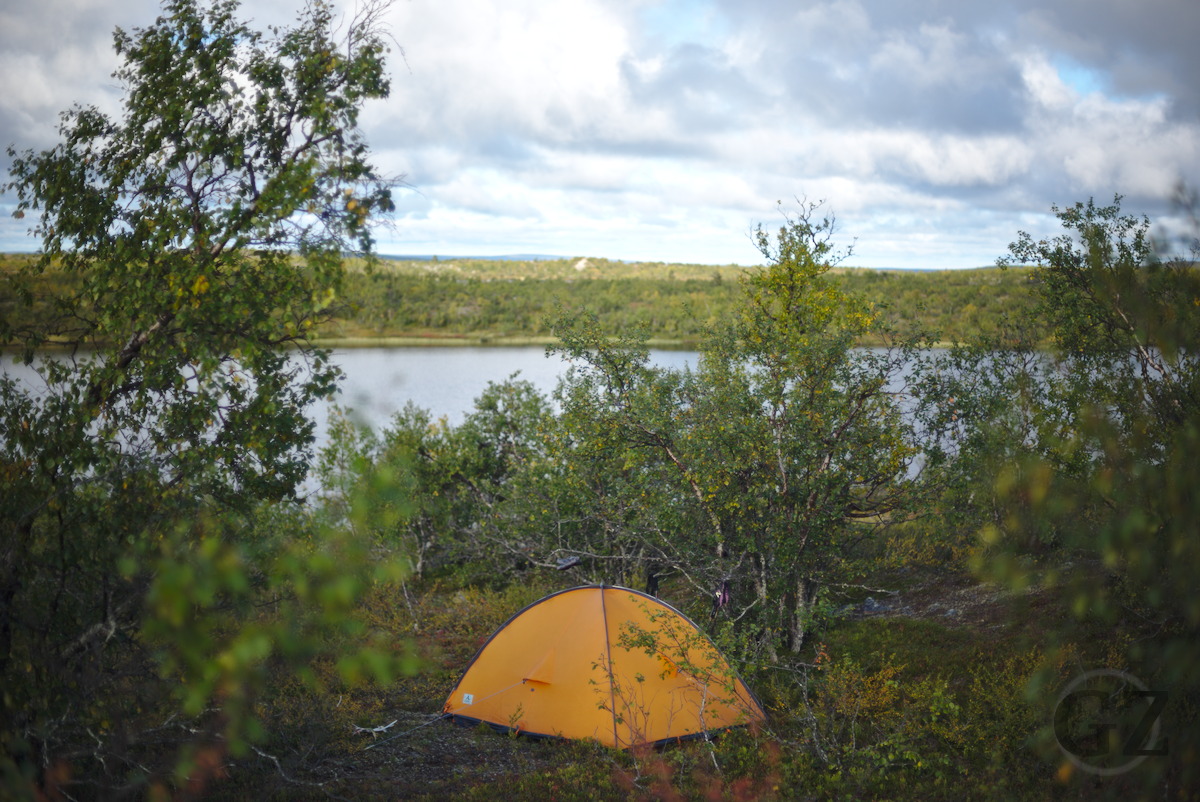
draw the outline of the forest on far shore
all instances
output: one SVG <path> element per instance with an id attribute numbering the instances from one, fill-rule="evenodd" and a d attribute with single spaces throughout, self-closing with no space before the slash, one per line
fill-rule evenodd
<path id="1" fill-rule="evenodd" d="M 764 268 L 664 263 L 624 262 L 593 258 L 518 260 L 459 259 L 418 261 L 381 258 L 370 265 L 350 259 L 341 292 L 333 302 L 333 317 L 321 325 L 318 336 L 327 343 L 389 343 L 415 345 L 425 341 L 465 340 L 474 343 L 546 344 L 554 339 L 550 321 L 562 310 L 586 309 L 597 316 L 600 328 L 614 333 L 644 326 L 654 344 L 690 347 L 698 343 L 709 329 L 735 314 L 741 275 Z M 827 274 L 836 287 L 875 306 L 894 329 L 929 332 L 941 343 L 963 342 L 976 336 L 996 336 L 1008 320 L 1031 320 L 1037 279 L 1033 270 L 1023 267 L 997 267 L 954 270 L 882 270 L 839 266 Z M 66 272 L 50 271 L 40 275 L 44 299 L 69 294 L 72 280 Z M 11 273 L 33 257 L 10 254 L 0 256 L 0 272 Z M 0 283 L 0 313 L 16 313 L 16 298 L 5 297 Z M 875 332 L 864 333 L 860 345 L 878 345 L 882 342 Z M 44 317 L 54 313 L 47 299 L 36 307 Z"/>

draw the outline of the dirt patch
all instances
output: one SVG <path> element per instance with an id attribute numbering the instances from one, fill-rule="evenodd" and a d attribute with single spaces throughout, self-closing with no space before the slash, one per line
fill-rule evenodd
<path id="1" fill-rule="evenodd" d="M 471 787 L 501 783 L 505 778 L 544 771 L 562 762 L 555 743 L 508 737 L 482 727 L 461 727 L 435 714 L 401 711 L 391 715 L 397 723 L 387 731 L 374 736 L 362 733 L 310 755 L 270 755 L 265 749 L 247 763 L 266 761 L 255 772 L 261 777 L 274 775 L 279 789 L 288 799 L 373 798 L 402 799 L 449 799 Z M 231 772 L 236 782 L 237 767 Z"/>
<path id="2" fill-rule="evenodd" d="M 445 719 L 436 719 L 430 724 L 425 716 L 418 729 L 362 752 L 362 767 L 366 776 L 387 776 L 391 792 L 399 798 L 410 798 L 429 795 L 439 798 L 452 797 L 456 791 L 481 784 L 490 784 L 509 776 L 542 771 L 555 764 L 556 758 L 552 750 L 538 744 L 503 736 L 489 729 L 458 726 Z"/>

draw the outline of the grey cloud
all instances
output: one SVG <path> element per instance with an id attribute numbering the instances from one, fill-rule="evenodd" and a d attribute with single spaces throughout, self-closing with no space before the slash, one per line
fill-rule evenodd
<path id="1" fill-rule="evenodd" d="M 480 139 L 473 150 L 476 155 L 489 162 L 498 162 L 510 165 L 518 165 L 526 163 L 535 157 L 530 143 L 527 139 L 514 136 L 508 133 L 494 133 Z"/>
<path id="2" fill-rule="evenodd" d="M 837 125 L 901 127 L 969 133 L 1011 132 L 1021 127 L 1022 79 L 1015 66 L 1003 59 L 965 58 L 956 71 L 953 65 L 931 73 L 926 53 L 918 42 L 906 41 L 901 45 L 910 60 L 888 59 L 884 52 L 842 55 L 848 63 L 832 66 L 829 59 L 809 54 L 780 54 L 787 94 L 785 102 L 794 103 L 822 121 Z"/>
<path id="3" fill-rule="evenodd" d="M 645 74 L 632 66 L 628 60 L 623 66 L 623 74 L 635 103 L 650 108 L 670 108 L 681 135 L 699 131 L 712 132 L 726 130 L 744 125 L 747 117 L 761 107 L 766 98 L 749 77 L 731 64 L 725 54 L 714 48 L 697 44 L 686 44 L 672 49 L 662 57 L 661 66 L 651 74 Z"/>
<path id="4" fill-rule="evenodd" d="M 1020 126 L 1021 77 L 1009 54 L 993 39 L 940 14 L 914 15 L 880 12 L 853 2 L 837 2 L 820 5 L 810 4 L 800 11 L 759 20 L 753 34 L 762 37 L 758 69 L 764 76 L 777 76 L 787 93 L 779 102 L 794 104 L 817 119 L 838 125 L 907 127 L 980 133 L 1014 131 Z"/>
<path id="5" fill-rule="evenodd" d="M 1107 74 L 1114 90 L 1128 96 L 1165 95 L 1173 99 L 1173 112 L 1178 118 L 1193 119 L 1200 115 L 1200 86 L 1195 79 L 1200 73 L 1200 48 L 1196 45 L 1200 30 L 1200 4 L 1192 0 L 1143 0 L 1137 3 L 1126 0 L 1064 0 L 1044 6 L 1030 1 L 1017 32 L 1036 44 L 1065 53 L 1084 65 Z"/>
<path id="6" fill-rule="evenodd" d="M 861 120 L 873 118 L 875 109 L 887 109 L 879 120 L 956 126 L 962 130 L 994 130 L 1012 127 L 1020 110 L 1017 104 L 1020 86 L 1009 55 L 1032 48 L 1062 54 L 1106 77 L 1115 91 L 1131 96 L 1165 95 L 1173 100 L 1173 114 L 1188 120 L 1200 115 L 1200 48 L 1195 45 L 1200 26 L 1200 4 L 1192 0 L 1069 0 L 1048 4 L 1038 0 L 952 2 L 945 0 L 836 0 L 796 4 L 782 0 L 722 0 L 731 18 L 740 19 L 763 48 L 763 69 L 786 65 L 792 96 L 824 114 L 856 115 Z M 910 72 L 876 73 L 871 68 L 872 58 L 890 45 L 908 46 L 927 58 L 937 55 L 926 30 L 948 29 L 963 39 L 950 61 L 929 64 L 942 79 L 934 84 Z"/>

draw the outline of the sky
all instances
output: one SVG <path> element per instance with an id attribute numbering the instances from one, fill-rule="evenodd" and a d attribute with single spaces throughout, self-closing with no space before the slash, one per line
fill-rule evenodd
<path id="1" fill-rule="evenodd" d="M 405 179 L 391 224 L 377 233 L 380 253 L 461 256 L 532 254 L 708 264 L 761 264 L 751 233 L 756 225 L 774 228 L 804 200 L 822 200 L 838 221 L 837 242 L 854 248 L 847 264 L 869 267 L 964 268 L 993 264 L 1022 229 L 1039 238 L 1059 233 L 1050 207 L 1123 194 L 1123 208 L 1170 226 L 1177 217 L 1168 200 L 1177 181 L 1200 186 L 1200 1 L 1187 0 L 396 0 L 385 17 L 394 40 L 391 97 L 369 105 L 360 120 L 380 170 Z M 6 0 L 0 7 L 0 148 L 47 148 L 57 141 L 58 114 L 76 103 L 93 104 L 119 117 L 121 90 L 113 78 L 112 30 L 150 24 L 159 12 L 153 0 Z M 0 251 L 35 251 L 28 223 L 11 218 L 12 194 L 0 195 Z M 243 0 L 242 15 L 261 27 L 291 19 L 300 0 Z M 351 13 L 354 0 L 338 0 L 337 7 Z"/>

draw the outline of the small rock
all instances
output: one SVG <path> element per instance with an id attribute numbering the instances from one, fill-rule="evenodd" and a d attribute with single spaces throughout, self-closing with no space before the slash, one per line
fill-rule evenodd
<path id="1" fill-rule="evenodd" d="M 873 597 L 869 597 L 862 603 L 862 610 L 866 613 L 875 613 L 884 611 L 886 606 L 877 602 Z"/>

